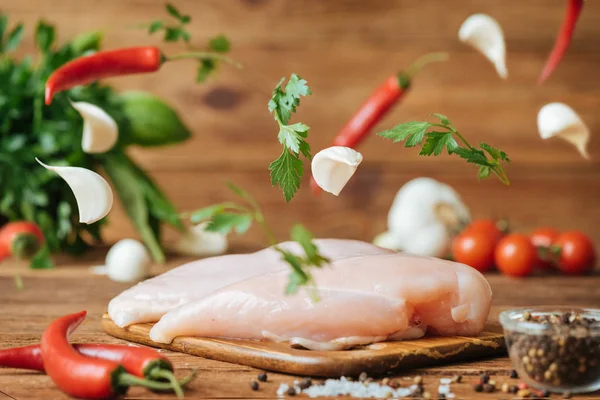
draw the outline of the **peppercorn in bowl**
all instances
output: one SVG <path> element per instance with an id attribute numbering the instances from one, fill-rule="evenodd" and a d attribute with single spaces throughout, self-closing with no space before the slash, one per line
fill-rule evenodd
<path id="1" fill-rule="evenodd" d="M 600 389 L 600 309 L 580 309 L 564 307 L 539 307 L 509 310 L 501 313 L 499 319 L 503 327 L 509 356 L 520 377 L 531 386 L 554 392 L 585 393 Z"/>

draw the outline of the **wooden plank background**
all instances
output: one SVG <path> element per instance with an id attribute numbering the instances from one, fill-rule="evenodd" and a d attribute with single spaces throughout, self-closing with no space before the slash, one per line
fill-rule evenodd
<path id="1" fill-rule="evenodd" d="M 387 211 L 398 188 L 412 177 L 429 176 L 448 183 L 458 190 L 476 217 L 509 217 L 516 229 L 526 231 L 538 225 L 550 224 L 562 229 L 583 229 L 600 242 L 600 208 L 597 200 L 600 194 L 600 141 L 596 138 L 600 125 L 600 1 L 587 1 L 569 51 L 564 61 L 544 87 L 535 84 L 562 20 L 564 0 L 426 0 L 330 0 L 179 0 L 174 3 L 193 18 L 190 30 L 195 44 L 203 44 L 208 37 L 224 32 L 233 42 L 232 56 L 245 65 L 241 72 L 225 66 L 217 79 L 201 86 L 193 85 L 195 63 L 182 62 L 165 65 L 159 73 L 110 81 L 120 89 L 143 89 L 163 97 L 176 107 L 196 135 L 186 144 L 155 150 L 133 149 L 132 154 L 150 171 L 182 211 L 229 199 L 224 183 L 229 179 L 245 187 L 260 201 L 281 240 L 293 222 L 302 222 L 318 235 L 370 240 L 385 228 Z M 415 58 L 429 51 L 450 51 L 450 62 L 429 66 L 415 78 L 411 92 L 376 128 L 380 130 L 405 121 L 426 118 L 431 111 L 446 114 L 469 139 L 488 142 L 505 150 L 513 160 L 507 171 L 513 185 L 505 187 L 496 180 L 477 182 L 475 167 L 450 157 L 418 158 L 417 152 L 372 136 L 360 149 L 365 161 L 339 198 L 327 195 L 313 198 L 305 180 L 300 194 L 288 205 L 278 190 L 270 186 L 267 165 L 280 154 L 276 126 L 266 108 L 271 89 L 280 78 L 295 72 L 308 80 L 314 95 L 304 100 L 296 120 L 311 125 L 310 142 L 315 150 L 325 147 L 364 98 L 389 75 L 409 65 Z M 31 32 L 40 16 L 57 24 L 61 40 L 90 29 L 104 29 L 106 48 L 160 43 L 159 39 L 131 28 L 132 24 L 164 17 L 163 2 L 152 0 L 3 0 L 1 10 L 28 24 L 25 51 L 33 49 Z M 486 59 L 456 39 L 459 27 L 466 17 L 476 11 L 490 14 L 502 24 L 507 42 L 509 79 L 502 82 Z M 537 134 L 536 115 L 542 104 L 564 101 L 578 111 L 591 130 L 590 161 L 584 161 L 572 147 L 561 140 L 542 141 Z M 119 206 L 113 212 L 107 236 L 110 240 L 135 234 Z M 262 239 L 256 230 L 233 242 L 256 245 Z M 181 47 L 164 45 L 166 53 L 175 54 Z"/>

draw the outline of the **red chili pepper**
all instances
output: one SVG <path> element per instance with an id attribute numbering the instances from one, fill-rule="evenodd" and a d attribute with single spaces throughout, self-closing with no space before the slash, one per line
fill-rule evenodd
<path id="1" fill-rule="evenodd" d="M 155 382 L 137 377 L 126 372 L 123 366 L 113 360 L 88 357 L 78 352 L 69 342 L 69 336 L 81 323 L 85 319 L 86 311 L 60 317 L 49 325 L 41 338 L 41 353 L 43 361 L 43 367 L 54 383 L 64 392 L 75 397 L 90 399 L 106 399 L 125 393 L 130 386 L 142 386 L 151 389 L 162 390 L 175 389 L 171 383 Z M 145 372 L 146 362 L 144 365 L 136 367 Z M 146 358 L 140 356 L 137 361 Z M 131 361 L 137 358 L 132 356 Z"/>
<path id="2" fill-rule="evenodd" d="M 165 59 L 158 47 L 134 47 L 98 52 L 94 54 L 77 58 L 65 64 L 52 73 L 46 82 L 45 95 L 45 102 L 48 106 L 52 101 L 54 94 L 71 88 L 75 86 L 88 84 L 99 79 L 117 76 L 158 71 Z"/>
<path id="3" fill-rule="evenodd" d="M 45 241 L 43 233 L 39 227 L 35 223 L 27 221 L 10 222 L 0 228 L 0 260 L 10 256 L 20 259 L 26 259 L 30 258 L 36 254 Z"/>
<path id="4" fill-rule="evenodd" d="M 70 89 L 76 86 L 88 84 L 100 79 L 133 74 L 155 72 L 166 62 L 181 59 L 196 59 L 201 60 L 216 59 L 235 65 L 239 69 L 240 65 L 223 55 L 209 52 L 189 52 L 167 57 L 157 47 L 149 46 L 147 47 L 136 47 L 97 52 L 91 55 L 79 57 L 63 65 L 53 72 L 47 80 L 45 90 L 45 102 L 48 106 L 56 93 Z"/>
<path id="5" fill-rule="evenodd" d="M 557 37 L 552 51 L 549 56 L 543 69 L 538 82 L 542 83 L 549 78 L 564 56 L 570 44 L 577 21 L 584 3 L 584 0 L 568 0 L 567 8 L 566 8 L 562 24 Z"/>
<path id="6" fill-rule="evenodd" d="M 372 129 L 388 112 L 401 98 L 409 89 L 413 75 L 425 65 L 432 62 L 445 61 L 448 57 L 447 53 L 431 53 L 420 58 L 404 72 L 391 76 L 370 95 L 357 111 L 344 126 L 335 138 L 332 145 L 349 147 L 354 149 L 369 135 Z M 315 195 L 319 194 L 321 190 L 312 177 L 311 179 L 311 187 Z"/>

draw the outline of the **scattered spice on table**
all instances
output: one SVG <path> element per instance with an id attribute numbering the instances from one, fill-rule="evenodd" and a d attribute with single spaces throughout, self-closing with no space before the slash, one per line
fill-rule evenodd
<path id="1" fill-rule="evenodd" d="M 473 385 L 473 388 L 475 392 L 482 392 L 483 390 L 483 385 L 480 383 L 475 383 L 477 384 Z"/>
<path id="2" fill-rule="evenodd" d="M 460 383 L 462 380 L 462 376 L 460 375 L 454 375 L 452 378 L 452 382 L 455 383 Z"/>
<path id="3" fill-rule="evenodd" d="M 255 391 L 259 389 L 259 383 L 256 381 L 252 381 L 250 385 L 251 389 Z"/>
<path id="4" fill-rule="evenodd" d="M 263 373 L 258 374 L 257 379 L 261 382 L 266 382 L 268 377 L 266 373 L 263 372 Z"/>
<path id="5" fill-rule="evenodd" d="M 414 384 L 419 385 L 420 385 L 423 383 L 423 379 L 422 376 L 416 376 L 413 380 Z"/>
<path id="6" fill-rule="evenodd" d="M 361 372 L 359 376 L 359 381 L 362 382 L 366 381 L 368 377 L 367 373 L 363 372 Z"/>
<path id="7" fill-rule="evenodd" d="M 516 370 L 511 370 L 510 373 L 510 378 L 512 379 L 516 379 L 518 378 L 518 374 Z"/>

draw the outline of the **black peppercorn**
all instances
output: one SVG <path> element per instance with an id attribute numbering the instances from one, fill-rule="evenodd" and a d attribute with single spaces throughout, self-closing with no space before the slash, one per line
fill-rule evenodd
<path id="1" fill-rule="evenodd" d="M 485 373 L 484 373 L 480 375 L 480 379 L 481 383 L 485 384 L 488 383 L 488 382 L 490 378 L 489 374 Z"/>
<path id="2" fill-rule="evenodd" d="M 518 388 L 516 385 L 510 385 L 509 388 L 509 393 L 510 393 L 514 394 L 518 392 L 519 389 Z"/>
<path id="3" fill-rule="evenodd" d="M 476 392 L 482 392 L 483 390 L 483 385 L 478 383 L 473 386 L 473 390 Z"/>
<path id="4" fill-rule="evenodd" d="M 487 384 L 487 383 L 483 385 L 483 391 L 487 393 L 491 393 L 495 391 L 495 386 L 490 384 Z"/>
<path id="5" fill-rule="evenodd" d="M 257 381 L 252 381 L 250 385 L 252 390 L 256 391 L 257 390 L 259 389 L 259 385 Z"/>
<path id="6" fill-rule="evenodd" d="M 310 378 L 307 378 L 300 382 L 298 386 L 303 390 L 309 388 L 312 384 L 312 382 Z"/>
<path id="7" fill-rule="evenodd" d="M 266 382 L 267 380 L 267 374 L 263 372 L 263 373 L 258 374 L 257 379 L 262 382 Z"/>
<path id="8" fill-rule="evenodd" d="M 287 391 L 286 394 L 290 396 L 295 396 L 296 394 L 296 389 L 294 387 L 290 387 Z"/>
<path id="9" fill-rule="evenodd" d="M 515 379 L 519 378 L 518 377 L 518 374 L 516 370 L 511 370 L 510 373 L 510 378 Z"/>

